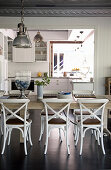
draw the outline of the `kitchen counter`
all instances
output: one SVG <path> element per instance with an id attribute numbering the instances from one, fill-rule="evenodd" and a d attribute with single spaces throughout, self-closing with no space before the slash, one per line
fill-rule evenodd
<path id="1" fill-rule="evenodd" d="M 82 79 L 81 78 L 73 77 L 48 77 L 51 79 L 66 79 L 77 80 L 80 81 L 78 80 L 82 81 Z M 35 79 L 38 78 L 36 79 L 41 78 L 43 77 L 31 76 L 31 80 L 32 79 L 34 78 Z M 14 79 L 16 77 L 12 76 L 9 76 L 8 79 Z"/>

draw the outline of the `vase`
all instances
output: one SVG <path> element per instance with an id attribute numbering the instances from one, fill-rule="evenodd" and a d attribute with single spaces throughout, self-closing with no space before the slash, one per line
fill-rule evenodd
<path id="1" fill-rule="evenodd" d="M 43 99 L 43 86 L 37 86 L 37 99 Z"/>
<path id="2" fill-rule="evenodd" d="M 27 90 L 30 84 L 31 78 L 31 72 L 29 71 L 20 71 L 22 72 L 17 72 L 15 78 L 15 84 L 18 90 L 20 90 L 20 96 L 17 98 L 22 98 L 23 99 L 27 98 L 25 95 L 25 90 Z"/>

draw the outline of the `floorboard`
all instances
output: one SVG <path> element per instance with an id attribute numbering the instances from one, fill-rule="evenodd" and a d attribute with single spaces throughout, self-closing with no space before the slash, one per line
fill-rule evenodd
<path id="1" fill-rule="evenodd" d="M 62 135 L 63 141 L 60 145 L 59 138 L 59 134 L 57 129 L 54 129 L 51 133 L 49 140 L 48 150 L 47 155 L 44 156 L 44 151 L 45 135 L 43 135 L 41 142 L 38 142 L 40 130 L 40 118 L 39 114 L 36 113 L 40 111 L 34 110 L 36 111 L 29 111 L 31 112 L 31 116 L 30 116 L 33 122 L 32 127 L 32 138 L 33 144 L 32 148 L 28 143 L 28 154 L 26 157 L 24 154 L 24 149 L 23 144 L 19 144 L 19 134 L 18 130 L 14 130 L 12 133 L 11 143 L 9 147 L 7 144 L 4 155 L 0 155 L 0 170 L 37 170 L 35 169 L 42 170 L 111 170 L 111 141 L 108 136 L 104 136 L 104 141 L 106 153 L 105 157 L 103 154 L 100 146 L 98 146 L 97 142 L 96 142 L 94 137 L 90 132 L 86 134 L 86 136 L 84 140 L 83 151 L 83 152 L 82 156 L 79 156 L 79 152 L 80 144 L 79 142 L 76 148 L 74 145 L 73 127 L 71 124 L 70 129 L 69 137 L 70 145 L 70 156 L 67 155 L 67 153 L 65 138 Z M 0 136 L 0 149 L 1 151 L 2 141 L 2 136 Z"/>

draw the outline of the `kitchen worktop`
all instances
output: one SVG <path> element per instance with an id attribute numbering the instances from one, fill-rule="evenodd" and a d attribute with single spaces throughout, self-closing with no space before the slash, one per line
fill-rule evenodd
<path id="1" fill-rule="evenodd" d="M 72 79 L 81 80 L 81 78 L 73 77 L 48 77 L 51 79 Z M 41 78 L 43 77 L 31 76 L 31 78 Z M 10 76 L 7 78 L 11 79 L 16 77 L 15 76 Z"/>

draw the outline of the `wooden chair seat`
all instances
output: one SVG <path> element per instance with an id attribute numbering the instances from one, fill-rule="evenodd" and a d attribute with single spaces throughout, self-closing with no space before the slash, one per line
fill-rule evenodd
<path id="1" fill-rule="evenodd" d="M 62 119 L 58 118 L 54 118 L 52 119 L 47 123 L 52 124 L 66 124 L 66 121 Z"/>
<path id="2" fill-rule="evenodd" d="M 19 119 L 10 119 L 6 121 L 6 124 L 9 125 L 24 125 L 24 122 Z M 33 121 L 30 119 L 26 120 L 30 123 Z"/>
<path id="3" fill-rule="evenodd" d="M 84 121 L 83 124 L 86 125 L 100 125 L 101 122 L 97 119 L 88 119 Z"/>

